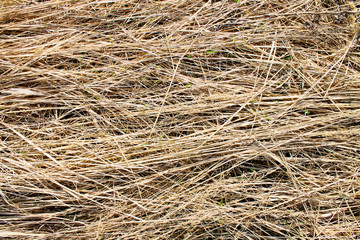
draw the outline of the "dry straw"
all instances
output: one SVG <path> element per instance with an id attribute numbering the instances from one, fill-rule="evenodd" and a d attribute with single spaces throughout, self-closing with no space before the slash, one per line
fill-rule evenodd
<path id="1" fill-rule="evenodd" d="M 170 0 L 166 1 L 141 0 L 55 1 L 13 1 L 3 1 L 0 10 L 0 238 L 15 239 L 358 239 L 360 235 L 360 149 L 360 66 L 356 1 L 328 0 L 267 1 L 263 0 L 211 1 Z"/>

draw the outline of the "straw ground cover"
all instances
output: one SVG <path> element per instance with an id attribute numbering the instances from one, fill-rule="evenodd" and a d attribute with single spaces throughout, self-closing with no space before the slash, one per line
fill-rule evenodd
<path id="1" fill-rule="evenodd" d="M 1 1 L 0 17 L 0 237 L 8 239 L 357 239 L 360 235 L 360 161 L 359 157 L 360 141 L 360 66 L 356 1 L 327 0 L 267 1 L 262 0 L 212 1 L 169 0 L 165 1 L 73 1 Z"/>

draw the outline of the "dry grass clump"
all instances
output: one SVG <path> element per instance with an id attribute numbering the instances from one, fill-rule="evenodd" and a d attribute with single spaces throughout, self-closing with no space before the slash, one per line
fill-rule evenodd
<path id="1" fill-rule="evenodd" d="M 0 237 L 11 239 L 356 239 L 360 237 L 360 66 L 356 2 L 335 0 L 298 1 L 229 0 L 217 1 L 133 0 L 87 1 L 25 1 L 20 4 L 0 7 Z"/>

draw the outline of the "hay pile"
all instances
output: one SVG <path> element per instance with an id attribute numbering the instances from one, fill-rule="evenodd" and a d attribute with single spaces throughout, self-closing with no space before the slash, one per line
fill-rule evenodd
<path id="1" fill-rule="evenodd" d="M 146 0 L 55 1 L 2 1 L 0 12 L 0 237 L 12 239 L 357 239 L 360 235 L 360 66 L 356 2 L 337 0 L 296 1 L 234 0 L 212 1 L 168 0 L 164 1 Z"/>

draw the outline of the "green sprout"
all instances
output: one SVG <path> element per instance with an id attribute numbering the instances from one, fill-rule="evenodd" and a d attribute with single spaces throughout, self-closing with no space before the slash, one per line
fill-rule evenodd
<path id="1" fill-rule="evenodd" d="M 294 57 L 293 55 L 289 56 L 283 58 L 287 60 L 288 60 Z"/>
<path id="2" fill-rule="evenodd" d="M 191 88 L 192 86 L 192 84 L 188 84 L 184 86 L 187 87 Z"/>
<path id="3" fill-rule="evenodd" d="M 211 50 L 206 50 L 206 53 L 213 54 L 217 53 L 219 51 Z"/>
<path id="4" fill-rule="evenodd" d="M 310 113 L 310 111 L 309 110 L 305 110 L 304 112 L 305 116 L 309 115 Z"/>

